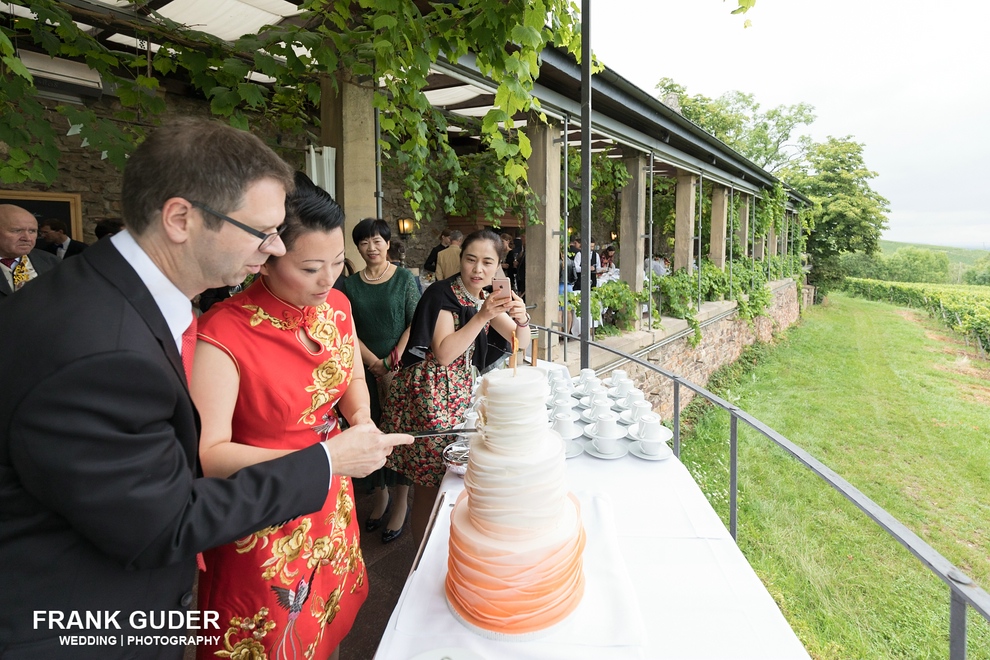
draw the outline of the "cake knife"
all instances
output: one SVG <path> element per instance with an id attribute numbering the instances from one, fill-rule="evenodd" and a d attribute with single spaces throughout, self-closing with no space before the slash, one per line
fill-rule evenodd
<path id="1" fill-rule="evenodd" d="M 412 432 L 408 434 L 417 439 L 422 438 L 436 437 L 452 435 L 467 435 L 480 433 L 480 429 L 440 429 L 442 430 Z"/>

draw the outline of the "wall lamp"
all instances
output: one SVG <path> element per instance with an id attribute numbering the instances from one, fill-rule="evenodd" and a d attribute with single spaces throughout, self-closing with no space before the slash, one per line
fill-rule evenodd
<path id="1" fill-rule="evenodd" d="M 414 227 L 414 220 L 411 218 L 406 217 L 397 219 L 398 231 L 402 239 L 407 239 L 412 234 Z"/>

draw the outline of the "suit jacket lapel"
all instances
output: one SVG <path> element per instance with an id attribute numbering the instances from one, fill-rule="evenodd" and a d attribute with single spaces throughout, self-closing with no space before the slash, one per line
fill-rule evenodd
<path id="1" fill-rule="evenodd" d="M 179 352 L 167 323 L 158 305 L 138 275 L 109 240 L 99 241 L 88 249 L 81 252 L 78 256 L 85 259 L 123 294 L 129 303 L 143 319 L 161 346 L 183 383 L 185 383 L 185 373 Z"/>
<path id="2" fill-rule="evenodd" d="M 6 277 L 0 275 L 0 296 L 10 296 L 13 292 L 10 286 L 7 281 Z"/>

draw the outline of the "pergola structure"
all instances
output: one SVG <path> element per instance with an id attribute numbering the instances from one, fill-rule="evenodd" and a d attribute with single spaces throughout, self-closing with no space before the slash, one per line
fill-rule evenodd
<path id="1" fill-rule="evenodd" d="M 643 262 L 652 248 L 644 239 L 652 240 L 652 183 L 655 175 L 677 178 L 674 268 L 691 270 L 699 263 L 700 223 L 711 222 L 709 258 L 719 267 L 725 267 L 727 247 L 736 241 L 746 254 L 759 259 L 788 249 L 793 237 L 788 235 L 796 210 L 811 200 L 790 189 L 782 235 L 754 236 L 748 223 L 756 207 L 750 200 L 777 183 L 777 179 L 615 72 L 606 68 L 592 76 L 587 106 L 582 99 L 583 68 L 567 53 L 549 48 L 542 52 L 540 72 L 533 91 L 550 123 L 545 124 L 532 117 L 515 117 L 517 125 L 524 125 L 534 150 L 529 162 L 529 183 L 538 197 L 540 225 L 527 227 L 527 302 L 536 304 L 534 322 L 550 327 L 558 320 L 559 255 L 572 222 L 560 200 L 571 188 L 561 182 L 562 162 L 567 156 L 563 144 L 578 144 L 583 136 L 589 151 L 609 151 L 609 156 L 622 159 L 632 178 L 622 190 L 619 229 L 620 276 L 635 292 L 643 289 Z M 75 21 L 109 48 L 158 50 L 144 29 L 155 24 L 148 16 L 152 10 L 178 23 L 228 41 L 263 27 L 301 21 L 298 0 L 146 0 L 61 0 Z M 343 82 L 335 88 L 326 82 L 321 103 L 321 143 L 336 150 L 335 194 L 348 218 L 347 230 L 363 217 L 391 215 L 381 208 L 381 178 L 372 87 Z M 469 54 L 454 64 L 441 60 L 434 67 L 425 94 L 434 106 L 465 117 L 482 117 L 493 104 L 496 85 L 481 74 Z M 700 217 L 702 180 L 713 183 L 711 218 Z M 450 139 L 453 144 L 479 139 L 452 125 Z M 731 197 L 742 197 L 738 222 L 730 222 Z M 26 15 L 26 8 L 0 2 L 0 12 Z M 349 246 L 348 257 L 361 264 L 358 253 Z M 261 74 L 251 73 L 252 80 L 266 82 Z M 585 120 L 582 107 L 594 108 Z M 726 231 L 734 224 L 738 228 L 734 236 Z"/>

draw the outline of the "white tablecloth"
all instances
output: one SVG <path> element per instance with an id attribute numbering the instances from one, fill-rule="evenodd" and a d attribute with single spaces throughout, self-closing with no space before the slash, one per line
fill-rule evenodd
<path id="1" fill-rule="evenodd" d="M 443 503 L 417 569 L 410 575 L 375 656 L 380 660 L 406 660 L 436 649 L 465 649 L 465 657 L 494 659 L 551 658 L 626 658 L 759 659 L 808 658 L 807 653 L 684 466 L 675 458 L 659 461 L 645 461 L 630 454 L 617 460 L 600 460 L 585 454 L 567 461 L 568 488 L 585 499 L 593 496 L 609 503 L 618 548 L 631 581 L 643 632 L 641 644 L 616 646 L 562 644 L 551 637 L 527 642 L 490 641 L 468 631 L 446 611 L 441 579 L 419 579 L 427 564 L 445 563 L 451 506 L 463 488 L 462 478 L 448 473 L 441 487 Z M 622 631 L 623 641 L 629 642 L 630 631 Z M 408 612 L 431 613 L 410 618 Z M 446 653 L 453 660 L 457 660 L 457 653 Z"/>

